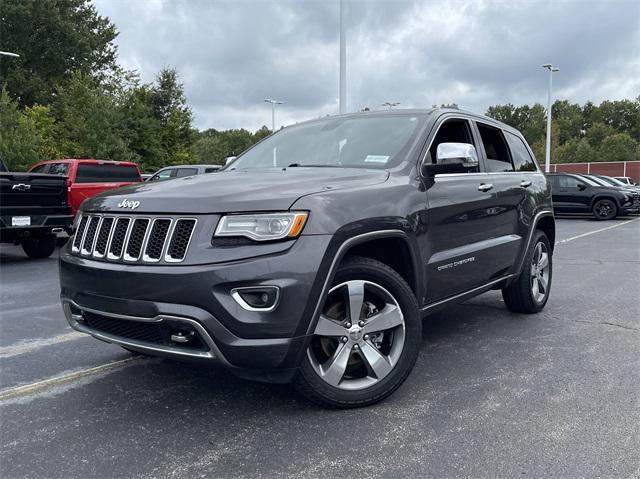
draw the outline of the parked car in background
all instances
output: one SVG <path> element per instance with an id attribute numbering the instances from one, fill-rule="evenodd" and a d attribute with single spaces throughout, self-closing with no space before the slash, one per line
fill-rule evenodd
<path id="1" fill-rule="evenodd" d="M 62 160 L 49 160 L 38 163 L 30 168 L 29 173 L 46 173 L 67 176 L 68 201 L 72 209 L 72 214 L 75 215 L 82 201 L 99 193 L 135 183 L 143 182 L 137 163 L 89 159 L 64 159 Z"/>
<path id="2" fill-rule="evenodd" d="M 637 187 L 637 183 L 634 182 L 632 178 L 628 177 L 614 177 L 615 179 L 620 181 L 626 184 L 631 185 L 636 185 Z"/>
<path id="3" fill-rule="evenodd" d="M 640 211 L 640 194 L 634 191 L 599 183 L 588 177 L 575 174 L 550 173 L 546 175 L 551 183 L 554 212 L 559 213 L 590 213 L 598 220 L 608 220 L 613 219 L 619 215 L 625 215 Z"/>
<path id="4" fill-rule="evenodd" d="M 202 174 L 217 172 L 221 167 L 220 165 L 176 165 L 163 168 L 144 181 L 162 181 L 177 178 Z"/>
<path id="5" fill-rule="evenodd" d="M 640 191 L 640 186 L 636 185 L 631 185 L 612 177 L 600 175 L 591 175 L 608 184 L 608 185 L 621 187 L 628 188 L 632 189 L 636 191 Z"/>
<path id="6" fill-rule="evenodd" d="M 0 159 L 0 241 L 15 244 L 20 244 L 27 255 L 32 258 L 45 258 L 51 255 L 55 249 L 56 243 L 56 233 L 65 231 L 71 235 L 72 216 L 70 207 L 68 203 L 66 177 L 53 174 L 31 173 L 17 173 L 9 172 L 4 163 Z"/>

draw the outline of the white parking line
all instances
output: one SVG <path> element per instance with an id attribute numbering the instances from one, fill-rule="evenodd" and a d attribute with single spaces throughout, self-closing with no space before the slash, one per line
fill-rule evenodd
<path id="1" fill-rule="evenodd" d="M 8 388 L 0 391 L 0 402 L 19 397 L 29 396 L 46 390 L 62 386 L 66 384 L 86 377 L 122 367 L 127 365 L 135 361 L 140 361 L 144 358 L 138 357 L 132 357 L 98 366 L 69 373 L 47 379 L 24 385 Z"/>
<path id="2" fill-rule="evenodd" d="M 88 335 L 73 331 L 73 332 L 48 338 L 31 340 L 24 341 L 14 345 L 2 347 L 0 347 L 0 358 L 7 358 L 23 354 L 48 346 L 64 342 L 78 339 L 84 337 L 88 337 Z"/>
<path id="3" fill-rule="evenodd" d="M 637 219 L 633 219 L 627 221 L 596 230 L 585 233 L 564 239 L 555 243 L 557 244 L 561 244 L 565 243 L 581 238 L 595 234 L 601 232 L 622 226 L 623 226 L 632 222 L 637 221 Z"/>

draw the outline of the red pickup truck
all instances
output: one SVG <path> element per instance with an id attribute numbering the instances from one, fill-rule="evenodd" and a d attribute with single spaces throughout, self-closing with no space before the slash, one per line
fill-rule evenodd
<path id="1" fill-rule="evenodd" d="M 73 215 L 75 215 L 80 205 L 84 200 L 101 192 L 143 181 L 137 164 L 132 162 L 109 161 L 90 159 L 65 159 L 61 160 L 50 160 L 39 162 L 28 170 L 32 173 L 42 173 L 57 174 L 67 176 L 68 202 L 71 206 Z"/>

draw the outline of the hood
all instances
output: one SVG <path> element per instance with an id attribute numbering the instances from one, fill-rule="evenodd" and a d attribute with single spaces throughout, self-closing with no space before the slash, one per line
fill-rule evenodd
<path id="1" fill-rule="evenodd" d="M 389 175 L 386 170 L 372 170 L 353 168 L 331 168 L 295 167 L 254 170 L 227 171 L 150 183 L 139 183 L 100 194 L 86 200 L 81 208 L 86 211 L 104 211 L 167 214 L 172 213 L 196 214 L 288 210 L 295 201 L 303 196 L 323 191 L 372 185 L 385 182 Z"/>

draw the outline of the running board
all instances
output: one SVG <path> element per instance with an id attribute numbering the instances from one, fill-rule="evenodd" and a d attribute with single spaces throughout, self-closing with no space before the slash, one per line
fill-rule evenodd
<path id="1" fill-rule="evenodd" d="M 420 309 L 422 316 L 426 316 L 435 312 L 447 306 L 452 303 L 458 303 L 466 300 L 478 295 L 491 289 L 496 285 L 509 279 L 515 276 L 514 274 L 510 274 L 491 281 L 483 285 L 464 292 L 460 293 L 448 298 L 443 299 L 427 305 Z"/>

